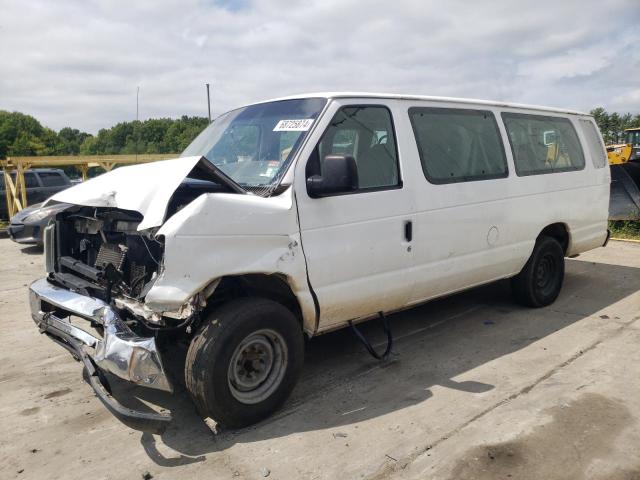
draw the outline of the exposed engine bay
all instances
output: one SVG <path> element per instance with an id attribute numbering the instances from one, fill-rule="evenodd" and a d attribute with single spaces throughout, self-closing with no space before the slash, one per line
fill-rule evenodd
<path id="1" fill-rule="evenodd" d="M 56 270 L 53 275 L 55 280 L 74 290 L 86 290 L 86 293 L 108 302 L 115 296 L 120 295 L 134 299 L 141 299 L 151 286 L 160 269 L 163 251 L 163 244 L 152 237 L 150 231 L 138 232 L 137 228 L 142 216 L 134 212 L 87 207 L 83 207 L 74 211 L 68 211 L 60 215 L 56 222 Z"/>
<path id="2" fill-rule="evenodd" d="M 56 217 L 53 259 L 54 271 L 50 272 L 50 280 L 70 290 L 97 298 L 114 305 L 124 316 L 139 317 L 160 325 L 165 323 L 160 313 L 153 312 L 144 305 L 144 298 L 153 285 L 162 268 L 164 249 L 163 242 L 155 237 L 156 228 L 137 231 L 143 217 L 139 212 L 103 207 L 72 207 Z M 202 194 L 221 190 L 221 186 L 211 182 L 187 178 L 175 192 L 167 207 L 167 219 L 193 200 Z M 179 312 L 165 312 L 169 318 L 184 319 L 193 313 L 192 307 Z"/>

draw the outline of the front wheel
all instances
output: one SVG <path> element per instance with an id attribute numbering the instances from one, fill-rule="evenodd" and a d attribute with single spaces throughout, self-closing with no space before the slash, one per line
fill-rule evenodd
<path id="1" fill-rule="evenodd" d="M 239 428 L 253 424 L 267 417 L 280 407 L 292 390 L 302 369 L 304 353 L 304 342 L 300 324 L 289 310 L 277 302 L 260 298 L 239 298 L 224 305 L 210 315 L 192 340 L 187 354 L 185 366 L 185 382 L 190 395 L 201 413 L 230 428 Z"/>
<path id="2" fill-rule="evenodd" d="M 520 273 L 512 279 L 512 289 L 516 300 L 523 305 L 536 308 L 553 304 L 560 292 L 564 277 L 564 252 L 561 245 L 555 238 L 543 236 L 537 239 L 534 249 L 528 261 Z"/>

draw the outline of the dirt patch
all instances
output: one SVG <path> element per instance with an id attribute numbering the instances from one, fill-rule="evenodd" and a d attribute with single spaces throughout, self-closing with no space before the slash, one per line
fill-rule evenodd
<path id="1" fill-rule="evenodd" d="M 587 478 L 586 472 L 594 459 L 603 457 L 614 448 L 614 441 L 623 429 L 631 424 L 632 418 L 628 410 L 619 402 L 601 395 L 588 393 L 581 396 L 569 404 L 553 407 L 545 412 L 551 416 L 551 421 L 537 426 L 529 433 L 509 442 L 477 446 L 467 452 L 456 464 L 449 478 L 453 480 L 534 479 L 549 479 L 578 480 Z M 612 473 L 605 478 L 634 479 L 640 478 L 638 471 L 630 470 L 619 470 Z"/>
<path id="2" fill-rule="evenodd" d="M 63 389 L 54 391 L 49 393 L 44 396 L 45 399 L 49 399 L 66 395 L 72 391 L 70 388 L 65 388 Z"/>

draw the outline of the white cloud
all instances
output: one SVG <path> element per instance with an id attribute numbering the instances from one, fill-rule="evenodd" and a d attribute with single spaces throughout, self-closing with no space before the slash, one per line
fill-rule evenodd
<path id="1" fill-rule="evenodd" d="M 307 91 L 330 90 L 383 91 L 498 99 L 588 110 L 598 105 L 624 111 L 640 112 L 637 87 L 640 76 L 640 10 L 636 0 L 588 1 L 512 1 L 474 2 L 321 0 L 302 2 L 283 0 L 246 0 L 92 1 L 0 0 L 0 109 L 17 110 L 34 115 L 53 129 L 69 126 L 91 131 L 134 118 L 136 86 L 140 85 L 140 117 L 206 115 L 205 83 L 212 83 L 215 114 L 251 101 Z"/>

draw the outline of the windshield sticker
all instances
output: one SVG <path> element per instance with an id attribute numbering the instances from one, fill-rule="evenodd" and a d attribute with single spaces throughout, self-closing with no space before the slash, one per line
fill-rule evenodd
<path id="1" fill-rule="evenodd" d="M 280 120 L 276 125 L 272 131 L 308 131 L 312 125 L 315 119 L 294 119 L 292 120 Z"/>

